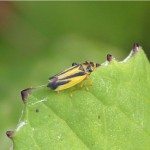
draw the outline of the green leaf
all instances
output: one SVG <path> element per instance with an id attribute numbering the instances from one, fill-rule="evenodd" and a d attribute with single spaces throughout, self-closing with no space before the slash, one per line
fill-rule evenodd
<path id="1" fill-rule="evenodd" d="M 111 150 L 119 150 L 117 149 L 125 150 L 129 149 L 148 150 L 150 146 L 150 79 L 150 64 L 141 47 L 131 58 L 123 62 L 117 62 L 116 60 L 112 60 L 108 65 L 104 65 L 98 68 L 90 76 L 94 85 L 90 87 L 87 91 L 85 87 L 81 88 L 78 85 L 69 89 L 58 93 L 46 87 L 37 89 L 32 91 L 32 94 L 29 94 L 20 120 L 18 125 L 11 137 L 14 145 L 14 150 L 28 150 L 26 149 L 39 150 L 51 149 L 56 150 L 63 149 L 67 150 L 88 149 L 102 150 L 100 149 Z"/>

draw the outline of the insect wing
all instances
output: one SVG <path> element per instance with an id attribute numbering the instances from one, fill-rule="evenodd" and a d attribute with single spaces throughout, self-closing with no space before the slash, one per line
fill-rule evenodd
<path id="1" fill-rule="evenodd" d="M 79 69 L 79 65 L 74 65 L 76 66 L 73 66 L 55 75 L 49 78 L 49 81 L 51 81 L 55 78 L 57 78 L 57 80 L 62 79 L 66 77 L 74 74 L 80 71 Z"/>
<path id="2" fill-rule="evenodd" d="M 55 90 L 56 91 L 60 91 L 71 87 L 83 81 L 87 76 L 86 74 L 82 74 L 82 77 L 81 75 L 77 75 L 69 78 L 68 76 L 68 78 L 63 80 L 59 80 L 54 83 L 55 87 L 54 91 Z"/>

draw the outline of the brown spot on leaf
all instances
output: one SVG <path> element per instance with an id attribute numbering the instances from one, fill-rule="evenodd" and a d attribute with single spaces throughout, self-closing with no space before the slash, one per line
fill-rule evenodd
<path id="1" fill-rule="evenodd" d="M 139 49 L 139 44 L 138 43 L 134 43 L 133 47 L 133 51 L 134 53 L 138 51 Z"/>
<path id="2" fill-rule="evenodd" d="M 39 109 L 34 110 L 37 112 L 39 112 Z"/>
<path id="3" fill-rule="evenodd" d="M 6 131 L 6 133 L 7 137 L 12 138 L 13 137 L 14 131 Z"/>
<path id="4" fill-rule="evenodd" d="M 109 61 L 109 62 L 113 60 L 114 57 L 110 54 L 107 54 L 107 61 Z"/>
<path id="5" fill-rule="evenodd" d="M 28 88 L 21 91 L 21 93 L 22 99 L 25 104 L 27 100 L 29 94 L 31 94 L 33 88 Z"/>

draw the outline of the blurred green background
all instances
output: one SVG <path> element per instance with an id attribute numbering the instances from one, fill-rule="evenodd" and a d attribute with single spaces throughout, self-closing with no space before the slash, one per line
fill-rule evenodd
<path id="1" fill-rule="evenodd" d="M 107 53 L 113 54 L 118 60 L 121 60 L 127 56 L 131 49 L 134 42 L 138 42 L 145 50 L 148 57 L 150 57 L 149 45 L 150 25 L 150 2 L 0 2 L 0 80 L 0 149 L 2 150 L 9 149 L 12 143 L 6 136 L 5 133 L 8 130 L 14 130 L 21 115 L 23 104 L 21 100 L 20 91 L 25 88 L 39 85 L 47 83 L 49 77 L 68 67 L 70 67 L 72 62 L 84 62 L 85 60 L 89 60 L 101 63 L 105 61 Z"/>

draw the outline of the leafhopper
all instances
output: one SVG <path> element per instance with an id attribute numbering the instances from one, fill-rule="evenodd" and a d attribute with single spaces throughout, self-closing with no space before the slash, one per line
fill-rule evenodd
<path id="1" fill-rule="evenodd" d="M 72 67 L 71 67 L 53 76 L 49 78 L 49 82 L 47 86 L 48 87 L 49 87 L 55 91 L 60 91 L 71 87 L 75 85 L 80 83 L 82 86 L 83 81 L 87 79 L 90 74 L 99 66 L 101 65 L 90 61 L 85 61 L 85 62 L 81 64 L 74 63 L 73 62 Z"/>

